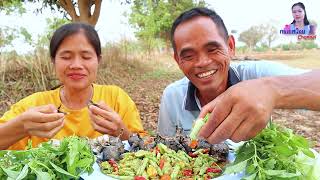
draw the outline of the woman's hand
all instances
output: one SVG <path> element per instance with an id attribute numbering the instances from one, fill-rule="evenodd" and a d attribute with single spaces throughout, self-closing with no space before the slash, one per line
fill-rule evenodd
<path id="1" fill-rule="evenodd" d="M 131 133 L 123 123 L 121 118 L 118 113 L 117 113 L 113 110 L 107 105 L 103 102 L 102 101 L 95 105 L 89 105 L 89 111 L 92 125 L 95 130 L 103 134 L 107 134 L 115 137 L 120 136 L 120 140 L 124 140 L 128 139 Z"/>
<path id="2" fill-rule="evenodd" d="M 51 138 L 55 136 L 61 129 L 64 125 L 64 114 L 62 113 L 58 113 L 57 108 L 53 105 L 52 104 L 48 105 L 40 106 L 28 109 L 28 110 L 21 114 L 19 118 L 20 118 L 23 123 L 23 125 L 25 132 L 29 135 L 45 138 Z"/>

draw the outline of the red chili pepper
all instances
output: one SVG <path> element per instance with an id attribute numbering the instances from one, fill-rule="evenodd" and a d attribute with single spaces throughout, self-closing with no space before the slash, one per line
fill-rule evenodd
<path id="1" fill-rule="evenodd" d="M 204 178 L 204 180 L 208 180 L 212 179 L 211 176 L 207 175 L 205 175 Z"/>
<path id="2" fill-rule="evenodd" d="M 146 180 L 146 178 L 142 176 L 136 176 L 135 175 L 134 180 Z"/>
<path id="3" fill-rule="evenodd" d="M 209 148 L 205 148 L 207 149 L 203 149 L 202 153 L 204 154 L 208 154 L 210 150 Z"/>
<path id="4" fill-rule="evenodd" d="M 119 169 L 117 163 L 112 159 L 111 159 L 108 161 L 110 165 L 115 169 L 113 170 L 117 172 Z"/>
<path id="5" fill-rule="evenodd" d="M 193 158 L 196 158 L 198 155 L 191 152 L 189 152 L 188 155 Z"/>
<path id="6" fill-rule="evenodd" d="M 160 153 L 160 150 L 157 146 L 155 149 L 156 154 Z"/>
<path id="7" fill-rule="evenodd" d="M 161 157 L 159 164 L 160 169 L 162 170 L 164 166 L 165 160 L 162 158 Z"/>
<path id="8" fill-rule="evenodd" d="M 182 174 L 184 175 L 182 176 L 192 176 L 193 174 L 192 170 L 190 169 L 185 169 L 187 170 L 183 170 Z"/>
<path id="9" fill-rule="evenodd" d="M 206 173 L 220 173 L 223 171 L 220 169 L 216 168 L 208 167 L 206 171 Z"/>

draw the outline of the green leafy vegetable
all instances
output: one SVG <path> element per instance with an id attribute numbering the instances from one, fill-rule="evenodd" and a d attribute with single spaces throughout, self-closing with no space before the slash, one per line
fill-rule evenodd
<path id="1" fill-rule="evenodd" d="M 313 168 L 319 168 L 320 162 L 320 157 L 315 158 L 316 153 L 311 152 L 311 143 L 301 136 L 295 135 L 291 129 L 283 128 L 272 123 L 269 127 L 264 130 L 254 138 L 244 143 L 236 152 L 236 158 L 234 162 L 225 169 L 225 174 L 237 173 L 245 171 L 246 176 L 242 179 L 307 179 L 319 179 L 320 175 L 320 171 L 316 172 Z"/>
<path id="2" fill-rule="evenodd" d="M 39 147 L 20 151 L 9 151 L 11 150 L 0 151 L 0 179 L 16 179 L 20 180 L 25 179 L 46 179 L 44 180 L 57 179 L 65 180 L 74 179 L 78 179 L 82 173 L 86 172 L 90 173 L 94 172 L 92 166 L 95 161 L 94 156 L 86 139 L 74 136 L 64 138 L 61 142 L 59 146 L 53 146 L 51 142 L 42 143 Z"/>

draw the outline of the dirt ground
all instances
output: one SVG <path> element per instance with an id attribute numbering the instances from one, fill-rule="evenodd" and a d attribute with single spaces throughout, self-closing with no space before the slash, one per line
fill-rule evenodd
<path id="1" fill-rule="evenodd" d="M 316 149 L 319 153 L 320 151 L 320 112 L 311 111 L 305 110 L 274 110 L 272 117 L 274 122 L 281 125 L 289 128 L 294 130 L 296 133 L 301 135 L 314 142 L 314 149 Z"/>

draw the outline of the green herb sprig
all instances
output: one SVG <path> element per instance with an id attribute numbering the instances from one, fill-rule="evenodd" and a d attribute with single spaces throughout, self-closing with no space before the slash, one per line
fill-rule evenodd
<path id="1" fill-rule="evenodd" d="M 0 151 L 0 179 L 14 179 L 18 180 L 27 179 L 35 179 L 46 180 L 57 179 L 61 180 L 78 179 L 82 173 L 86 172 L 90 173 L 94 172 L 92 166 L 95 161 L 94 156 L 86 139 L 74 136 L 64 138 L 61 142 L 59 146 L 55 146 L 50 142 L 42 143 L 38 148 L 30 148 L 26 150 L 16 150 L 12 151 L 10 150 Z"/>
<path id="2" fill-rule="evenodd" d="M 264 130 L 254 138 L 246 142 L 236 150 L 236 158 L 234 162 L 226 168 L 224 173 L 227 174 L 238 173 L 244 171 L 246 176 L 242 179 L 257 179 L 261 180 L 268 179 L 315 179 L 315 177 L 320 177 L 319 173 L 315 171 L 310 171 L 310 167 L 303 165 L 302 156 L 312 161 L 315 161 L 315 154 L 310 150 L 311 146 L 311 143 L 303 137 L 295 134 L 291 129 L 284 128 L 271 123 L 269 127 Z"/>

